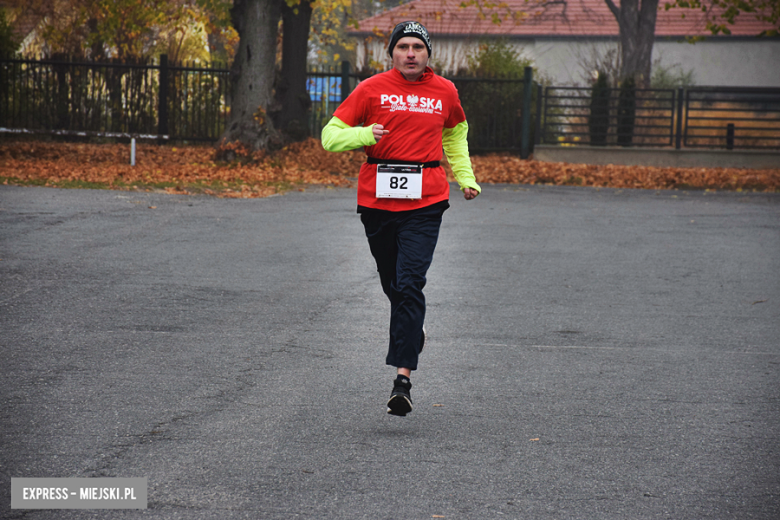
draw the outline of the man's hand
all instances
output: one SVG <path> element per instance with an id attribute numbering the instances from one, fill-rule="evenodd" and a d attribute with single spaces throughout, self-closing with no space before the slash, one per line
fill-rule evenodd
<path id="1" fill-rule="evenodd" d="M 389 131 L 384 129 L 383 125 L 377 124 L 372 127 L 372 129 L 373 135 L 376 142 L 378 143 L 383 136 L 389 134 Z"/>
<path id="2" fill-rule="evenodd" d="M 476 189 L 468 188 L 463 189 L 464 197 L 467 200 L 471 200 L 475 198 L 479 195 L 479 193 Z"/>

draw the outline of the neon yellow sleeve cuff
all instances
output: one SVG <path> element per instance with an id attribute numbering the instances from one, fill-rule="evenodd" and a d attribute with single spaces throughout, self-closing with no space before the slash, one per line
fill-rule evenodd
<path id="1" fill-rule="evenodd" d="M 476 182 L 469 155 L 467 138 L 468 132 L 468 123 L 464 121 L 452 128 L 444 128 L 442 132 L 442 140 L 444 151 L 451 166 L 454 175 L 461 189 L 469 188 L 474 189 L 481 193 L 481 188 Z"/>
<path id="2" fill-rule="evenodd" d="M 373 124 L 367 127 L 351 127 L 334 116 L 323 129 L 321 133 L 321 140 L 323 148 L 327 151 L 334 152 L 341 152 L 356 149 L 365 146 L 371 146 L 376 144 L 372 131 Z"/>

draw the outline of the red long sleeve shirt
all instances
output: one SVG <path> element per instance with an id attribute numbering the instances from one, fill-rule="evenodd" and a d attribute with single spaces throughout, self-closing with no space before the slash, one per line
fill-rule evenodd
<path id="1" fill-rule="evenodd" d="M 407 81 L 401 73 L 394 69 L 374 76 L 360 83 L 352 93 L 335 111 L 334 116 L 350 126 L 380 124 L 390 132 L 375 145 L 363 147 L 369 157 L 383 160 L 413 161 L 422 163 L 442 160 L 442 129 L 451 128 L 466 120 L 454 83 L 435 74 L 429 67 L 425 72 L 417 82 Z M 358 185 L 358 206 L 393 211 L 402 211 L 422 208 L 449 198 L 449 187 L 444 169 L 440 166 L 425 169 L 423 175 L 422 199 L 393 199 L 376 197 L 376 166 L 364 162 L 360 171 Z"/>

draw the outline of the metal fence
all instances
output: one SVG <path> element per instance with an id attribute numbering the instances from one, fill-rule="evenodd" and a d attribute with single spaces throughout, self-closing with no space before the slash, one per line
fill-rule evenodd
<path id="1" fill-rule="evenodd" d="M 626 93 L 614 88 L 602 91 L 594 98 L 594 89 L 550 86 L 544 88 L 532 82 L 530 69 L 523 78 L 448 78 L 456 85 L 469 122 L 469 144 L 473 152 L 518 151 L 526 158 L 532 144 L 654 146 L 780 149 L 780 88 L 695 88 L 672 90 L 637 89 Z M 157 64 L 79 63 L 52 60 L 0 59 L 0 132 L 126 137 L 136 136 L 181 141 L 217 141 L 224 130 L 229 112 L 230 71 L 224 67 L 173 66 L 163 55 Z M 310 134 L 316 138 L 342 101 L 367 74 L 352 72 L 346 61 L 339 68 L 310 70 L 306 86 L 312 103 L 309 122 Z"/>
<path id="2" fill-rule="evenodd" d="M 521 77 L 485 78 L 451 77 L 450 79 L 456 86 L 469 126 L 469 149 L 475 152 L 508 151 L 519 151 L 522 143 L 522 128 L 521 124 L 525 89 L 525 79 Z M 531 106 L 535 107 L 535 96 Z"/>
<path id="3" fill-rule="evenodd" d="M 544 105 L 542 142 L 552 144 L 616 145 L 631 146 L 670 146 L 674 145 L 676 92 L 672 90 L 635 89 L 629 94 L 624 91 L 622 97 L 620 89 L 607 89 L 599 92 L 589 88 L 547 87 L 544 94 Z"/>
<path id="4" fill-rule="evenodd" d="M 181 141 L 217 141 L 224 130 L 229 112 L 229 70 L 222 67 L 172 66 L 163 55 L 158 63 L 146 64 L 68 62 L 55 60 L 0 59 L 0 129 L 7 132 L 118 137 L 138 136 Z M 452 78 L 459 90 L 464 109 L 469 116 L 471 148 L 475 151 L 516 150 L 521 145 L 519 117 L 523 91 L 523 78 Z M 311 136 L 319 138 L 322 127 L 329 121 L 336 109 L 360 81 L 371 74 L 351 72 L 348 61 L 335 68 L 309 70 L 307 88 L 311 101 L 309 127 Z"/>
<path id="5" fill-rule="evenodd" d="M 628 94 L 620 89 L 608 89 L 596 92 L 593 88 L 545 87 L 542 113 L 538 113 L 537 126 L 538 143 L 567 145 L 616 146 L 669 146 L 693 148 L 758 149 L 780 149 L 780 88 L 750 88 L 704 87 L 672 90 L 636 89 Z"/>
<path id="6" fill-rule="evenodd" d="M 49 133 L 118 136 L 141 135 L 163 137 L 174 140 L 215 141 L 224 129 L 228 111 L 229 73 L 228 69 L 187 66 L 169 66 L 164 55 L 158 64 L 96 63 L 67 62 L 54 60 L 0 59 L 0 126 L 7 131 L 25 131 L 31 133 Z"/>
<path id="7" fill-rule="evenodd" d="M 711 88 L 689 88 L 685 93 L 685 121 L 683 139 L 683 145 L 687 147 L 758 149 L 780 149 L 780 88 Z"/>

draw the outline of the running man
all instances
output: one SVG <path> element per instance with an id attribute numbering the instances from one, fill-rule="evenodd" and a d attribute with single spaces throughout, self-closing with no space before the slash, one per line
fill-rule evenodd
<path id="1" fill-rule="evenodd" d="M 368 157 L 359 172 L 357 203 L 372 255 L 376 262 L 382 287 L 391 304 L 389 346 L 386 363 L 397 368 L 397 374 L 387 406 L 388 414 L 404 416 L 412 410 L 410 373 L 417 369 L 419 355 L 425 343 L 424 321 L 426 308 L 423 290 L 437 241 L 443 213 L 449 206 L 449 185 L 440 162 L 443 149 L 466 200 L 474 199 L 481 191 L 472 171 L 467 142 L 468 126 L 455 86 L 449 81 L 435 74 L 428 64 L 431 54 L 431 40 L 425 27 L 418 22 L 408 21 L 397 25 L 391 34 L 388 50 L 394 68 L 361 82 L 337 110 L 322 132 L 322 147 L 331 152 L 347 151 L 363 146 Z"/>

